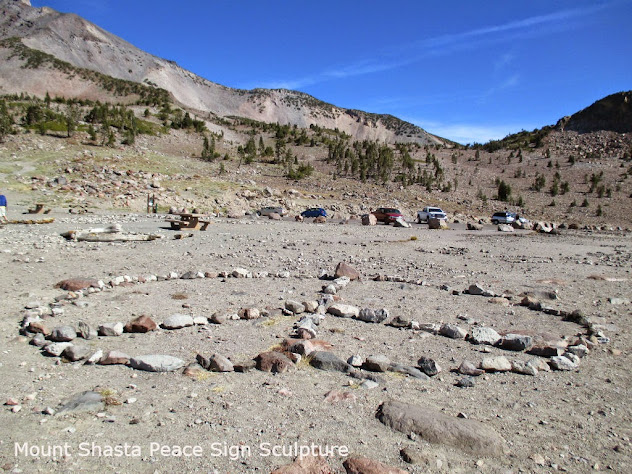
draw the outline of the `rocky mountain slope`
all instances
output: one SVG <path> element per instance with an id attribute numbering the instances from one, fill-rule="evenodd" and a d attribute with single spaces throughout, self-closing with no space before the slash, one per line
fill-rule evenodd
<path id="1" fill-rule="evenodd" d="M 595 132 L 603 130 L 621 133 L 628 133 L 632 132 L 632 91 L 626 91 L 613 94 L 597 101 L 590 106 L 576 113 L 569 117 L 565 117 L 558 122 L 558 128 L 564 130 L 575 131 L 579 133 Z"/>
<path id="2" fill-rule="evenodd" d="M 46 7 L 34 9 L 28 0 L 1 0 L 0 39 L 19 38 L 22 44 L 33 50 L 42 51 L 79 68 L 89 69 L 114 78 L 155 86 L 169 91 L 179 104 L 202 115 L 237 116 L 268 122 L 295 125 L 302 127 L 313 125 L 340 130 L 356 138 L 394 142 L 410 142 L 440 144 L 443 140 L 428 133 L 416 126 L 391 116 L 339 108 L 303 93 L 286 90 L 237 90 L 214 83 L 180 67 L 173 62 L 151 55 L 76 15 L 61 13 Z M 5 43 L 0 50 L 0 92 L 7 93 L 27 92 L 41 96 L 63 90 L 65 96 L 101 100 L 102 91 L 96 90 L 93 83 L 71 74 L 62 74 L 59 70 L 33 67 L 23 68 L 24 64 L 17 60 Z"/>

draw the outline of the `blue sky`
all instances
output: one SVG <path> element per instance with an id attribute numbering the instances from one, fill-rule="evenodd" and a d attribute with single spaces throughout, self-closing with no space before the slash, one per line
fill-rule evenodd
<path id="1" fill-rule="evenodd" d="M 427 131 L 462 143 L 483 142 L 517 132 L 555 123 L 559 118 L 571 114 L 612 93 L 632 89 L 632 0 L 589 1 L 581 0 L 492 0 L 488 1 L 354 0 L 186 0 L 177 3 L 157 0 L 32 0 L 32 6 L 48 6 L 59 11 L 76 13 L 146 51 L 172 61 L 207 79 L 233 88 L 285 88 L 300 90 L 334 105 L 377 113 L 388 113 L 421 126 Z"/>

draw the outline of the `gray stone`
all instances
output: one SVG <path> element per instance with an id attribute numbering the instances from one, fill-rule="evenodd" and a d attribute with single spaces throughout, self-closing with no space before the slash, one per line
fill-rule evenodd
<path id="1" fill-rule="evenodd" d="M 363 363 L 363 358 L 357 355 L 352 355 L 347 361 L 347 363 L 354 367 L 361 367 Z"/>
<path id="2" fill-rule="evenodd" d="M 527 350 L 532 347 L 533 343 L 533 338 L 530 336 L 518 334 L 507 334 L 500 340 L 500 346 L 502 349 L 514 351 L 522 351 Z"/>
<path id="3" fill-rule="evenodd" d="M 381 404 L 377 411 L 377 418 L 384 424 L 392 429 L 408 435 L 415 433 L 427 442 L 454 447 L 477 456 L 499 456 L 503 454 L 505 442 L 499 434 L 488 425 L 474 420 L 451 417 L 433 408 L 409 404 L 393 400 L 389 400 Z"/>
<path id="4" fill-rule="evenodd" d="M 74 396 L 63 403 L 60 408 L 59 413 L 68 412 L 97 412 L 103 410 L 105 407 L 105 402 L 102 395 L 100 393 L 92 391 L 86 391 Z"/>
<path id="5" fill-rule="evenodd" d="M 333 303 L 327 310 L 327 312 L 335 316 L 347 318 L 356 318 L 359 314 L 359 309 L 353 306 L 341 303 Z"/>
<path id="6" fill-rule="evenodd" d="M 401 365 L 402 364 L 391 364 L 388 370 L 394 372 L 410 376 L 417 379 L 422 380 L 429 380 L 429 377 L 425 373 L 418 369 L 414 367 Z"/>
<path id="7" fill-rule="evenodd" d="M 300 314 L 304 312 L 305 312 L 305 306 L 301 303 L 297 301 L 291 300 L 287 300 L 285 303 L 285 308 L 295 314 Z"/>
<path id="8" fill-rule="evenodd" d="M 231 372 L 235 369 L 232 363 L 228 358 L 216 353 L 210 356 L 208 360 L 208 365 L 207 369 L 214 372 Z"/>
<path id="9" fill-rule="evenodd" d="M 560 371 L 570 371 L 576 369 L 578 366 L 566 357 L 562 356 L 553 356 L 549 361 L 549 365 L 552 369 Z"/>
<path id="10" fill-rule="evenodd" d="M 66 342 L 71 341 L 77 337 L 76 331 L 73 327 L 69 326 L 62 326 L 58 327 L 55 327 L 52 331 L 49 337 L 51 341 L 60 342 Z"/>
<path id="11" fill-rule="evenodd" d="M 579 345 L 569 346 L 566 351 L 575 355 L 580 358 L 584 357 L 590 352 L 586 345 L 582 344 L 577 344 Z"/>
<path id="12" fill-rule="evenodd" d="M 463 375 L 474 376 L 482 375 L 484 372 L 484 370 L 477 368 L 471 361 L 464 360 L 458 368 L 458 372 Z"/>
<path id="13" fill-rule="evenodd" d="M 514 232 L 514 229 L 512 225 L 504 224 L 499 224 L 497 228 L 498 231 L 500 232 L 504 232 L 509 233 Z"/>
<path id="14" fill-rule="evenodd" d="M 389 317 L 388 309 L 380 309 L 376 310 L 368 308 L 363 308 L 365 309 L 360 310 L 358 315 L 356 319 L 366 322 L 371 323 L 381 323 Z"/>
<path id="15" fill-rule="evenodd" d="M 404 316 L 397 316 L 387 325 L 397 328 L 409 328 L 411 325 L 411 320 L 408 318 Z"/>
<path id="16" fill-rule="evenodd" d="M 209 321 L 207 317 L 203 316 L 194 316 L 193 319 L 194 325 L 204 325 L 208 324 Z"/>
<path id="17" fill-rule="evenodd" d="M 512 372 L 524 375 L 537 376 L 538 372 L 537 366 L 530 362 L 516 361 L 512 361 Z"/>
<path id="18" fill-rule="evenodd" d="M 479 368 L 489 372 L 500 372 L 511 371 L 512 365 L 510 361 L 506 357 L 502 356 L 498 356 L 494 357 L 484 357 Z"/>
<path id="19" fill-rule="evenodd" d="M 78 335 L 83 338 L 87 340 L 93 339 L 96 338 L 98 334 L 96 330 L 83 321 L 78 322 Z"/>
<path id="20" fill-rule="evenodd" d="M 153 372 L 168 372 L 176 370 L 184 366 L 184 361 L 175 357 L 167 355 L 145 355 L 143 356 L 131 358 L 129 362 L 131 367 L 135 369 Z"/>
<path id="21" fill-rule="evenodd" d="M 466 337 L 467 333 L 465 330 L 456 325 L 452 324 L 448 324 L 446 323 L 441 326 L 439 330 L 439 334 L 446 337 L 454 339 L 463 339 Z"/>
<path id="22" fill-rule="evenodd" d="M 93 349 L 87 346 L 83 345 L 74 345 L 65 349 L 61 355 L 72 362 L 81 360 L 86 359 L 93 353 Z"/>
<path id="23" fill-rule="evenodd" d="M 103 352 L 101 349 L 97 349 L 99 350 L 94 351 L 87 359 L 85 363 L 89 365 L 98 363 L 102 358 L 103 356 Z"/>
<path id="24" fill-rule="evenodd" d="M 454 384 L 458 387 L 463 388 L 471 388 L 475 386 L 474 378 L 470 377 L 464 377 L 460 379 Z"/>
<path id="25" fill-rule="evenodd" d="M 252 307 L 248 308 L 244 308 L 240 309 L 238 314 L 240 319 L 248 320 L 257 319 L 261 317 L 261 313 L 258 308 Z"/>
<path id="26" fill-rule="evenodd" d="M 211 316 L 210 321 L 211 323 L 216 324 L 222 324 L 226 322 L 227 320 L 227 316 L 223 313 L 216 312 Z"/>
<path id="27" fill-rule="evenodd" d="M 184 328 L 185 327 L 189 327 L 194 325 L 194 320 L 190 315 L 180 314 L 174 314 L 165 319 L 161 326 L 166 329 L 171 329 L 171 330 Z"/>
<path id="28" fill-rule="evenodd" d="M 470 285 L 467 291 L 469 295 L 482 295 L 486 292 L 485 291 L 479 284 L 474 284 Z"/>
<path id="29" fill-rule="evenodd" d="M 31 339 L 30 344 L 31 344 L 37 347 L 41 347 L 45 346 L 48 342 L 43 334 L 39 333 L 38 333 Z"/>
<path id="30" fill-rule="evenodd" d="M 339 358 L 333 353 L 325 351 L 315 351 L 311 355 L 310 365 L 318 369 L 328 371 L 334 371 L 347 372 L 353 369 L 349 364 Z"/>
<path id="31" fill-rule="evenodd" d="M 375 372 L 386 372 L 391 364 L 390 360 L 386 356 L 382 355 L 378 355 L 374 356 L 368 356 L 363 365 L 364 369 Z"/>
<path id="32" fill-rule="evenodd" d="M 67 348 L 72 346 L 72 343 L 68 342 L 55 342 L 47 344 L 43 348 L 43 352 L 47 355 L 59 357 Z"/>
<path id="33" fill-rule="evenodd" d="M 302 303 L 304 307 L 306 312 L 311 313 L 315 313 L 319 305 L 317 301 L 311 300 L 310 301 L 306 301 Z"/>
<path id="34" fill-rule="evenodd" d="M 252 273 L 246 269 L 242 268 L 236 268 L 232 271 L 231 275 L 236 278 L 252 278 Z"/>
<path id="35" fill-rule="evenodd" d="M 630 300 L 626 298 L 614 298 L 612 297 L 608 299 L 609 303 L 613 305 L 628 305 L 630 304 Z"/>
<path id="36" fill-rule="evenodd" d="M 121 336 L 124 331 L 124 324 L 121 322 L 114 323 L 107 323 L 103 324 L 98 327 L 98 334 L 101 336 Z"/>
<path id="37" fill-rule="evenodd" d="M 423 356 L 418 360 L 418 365 L 421 370 L 426 374 L 430 376 L 434 376 L 441 372 L 442 370 L 438 363 L 431 358 Z"/>
<path id="38" fill-rule="evenodd" d="M 365 380 L 360 384 L 360 388 L 367 389 L 371 389 L 375 388 L 379 386 L 379 383 L 372 380 L 367 380 L 369 379 Z"/>
<path id="39" fill-rule="evenodd" d="M 580 357 L 575 354 L 571 352 L 565 352 L 562 356 L 570 360 L 573 364 L 578 365 L 579 365 L 581 361 Z"/>
<path id="40" fill-rule="evenodd" d="M 472 230 L 479 231 L 483 230 L 483 225 L 478 223 L 470 222 L 468 222 L 467 225 L 467 230 Z"/>

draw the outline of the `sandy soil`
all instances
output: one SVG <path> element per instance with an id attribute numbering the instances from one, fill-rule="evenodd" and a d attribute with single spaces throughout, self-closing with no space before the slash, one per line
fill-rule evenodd
<path id="1" fill-rule="evenodd" d="M 330 222 L 324 225 L 262 219 L 216 219 L 206 232 L 193 232 L 193 237 L 176 241 L 160 216 L 102 213 L 73 216 L 58 210 L 50 225 L 8 225 L 0 230 L 3 301 L 0 324 L 3 333 L 0 400 L 14 399 L 22 409 L 4 405 L 1 414 L 0 466 L 11 472 L 70 471 L 119 472 L 266 472 L 292 461 L 295 456 L 267 456 L 266 447 L 302 445 L 339 446 L 411 472 L 584 472 L 607 469 L 628 473 L 632 465 L 630 391 L 630 304 L 611 304 L 609 298 L 632 299 L 630 288 L 632 244 L 629 233 L 569 231 L 557 236 L 523 232 L 503 235 L 490 226 L 477 233 L 455 223 L 449 231 L 432 231 L 420 224 L 409 229 Z M 453 372 L 465 358 L 478 364 L 487 355 L 504 355 L 511 360 L 529 360 L 532 356 L 408 329 L 402 329 L 326 315 L 318 330 L 318 337 L 331 343 L 338 357 L 385 355 L 393 361 L 414 366 L 421 355 L 434 358 L 444 370 L 427 382 L 387 372 L 377 388 L 365 389 L 344 373 L 319 371 L 302 363 L 288 373 L 274 375 L 255 370 L 245 373 L 212 373 L 195 380 L 179 371 L 161 374 L 139 371 L 123 366 L 92 366 L 45 357 L 18 332 L 24 308 L 34 301 L 46 305 L 65 292 L 53 286 L 62 279 L 87 276 L 107 282 L 117 276 L 161 275 L 173 271 L 230 272 L 238 266 L 270 276 L 248 279 L 227 278 L 179 279 L 113 287 L 64 305 L 64 313 L 46 321 L 50 327 L 124 321 L 147 313 L 158 323 L 175 313 L 209 317 L 215 312 L 236 313 L 241 307 L 269 308 L 273 316 L 251 321 L 244 320 L 90 340 L 90 347 L 122 351 L 130 355 L 168 354 L 193 363 L 196 353 L 219 353 L 237 363 L 251 358 L 284 340 L 298 318 L 278 314 L 286 300 L 316 300 L 324 282 L 318 279 L 321 269 L 332 275 L 337 262 L 347 261 L 363 275 L 339 293 L 344 302 L 362 308 L 387 308 L 391 317 L 402 316 L 423 323 L 454 323 L 467 330 L 477 324 L 494 327 L 499 333 L 524 331 L 573 339 L 587 331 L 579 325 L 517 305 L 523 292 L 558 295 L 546 305 L 568 311 L 578 309 L 598 323 L 610 342 L 596 345 L 573 372 L 540 371 L 535 377 L 513 373 L 490 373 L 475 378 L 474 388 L 455 387 L 462 375 Z M 506 455 L 489 459 L 390 430 L 375 418 L 377 406 L 391 398 L 482 421 L 506 440 Z M 60 232 L 101 226 L 119 222 L 125 231 L 161 233 L 166 238 L 150 242 L 103 243 L 67 242 Z M 89 389 L 109 394 L 111 403 L 101 412 L 44 414 L 48 406 L 56 411 L 65 399 Z M 511 306 L 490 303 L 490 298 L 462 294 L 472 283 L 511 297 Z M 405 463 L 398 453 L 407 445 L 419 449 L 424 460 L 419 466 Z M 349 391 L 356 399 L 329 403 L 324 398 L 330 390 Z M 201 456 L 172 456 L 174 445 L 194 447 Z M 70 456 L 45 456 L 46 448 L 65 446 Z M 345 472 L 338 454 L 328 459 L 335 472 Z M 107 455 L 109 445 L 128 450 L 125 456 Z M 372 281 L 377 274 L 401 277 L 399 281 Z M 16 449 L 27 444 L 41 455 L 33 456 Z M 275 276 L 289 270 L 289 279 Z"/>

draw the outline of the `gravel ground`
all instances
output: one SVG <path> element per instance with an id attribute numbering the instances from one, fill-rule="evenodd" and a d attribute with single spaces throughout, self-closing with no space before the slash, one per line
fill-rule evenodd
<path id="1" fill-rule="evenodd" d="M 0 281 L 3 298 L 0 327 L 3 333 L 0 400 L 14 402 L 1 410 L 0 466 L 12 472 L 64 471 L 129 472 L 267 472 L 294 459 L 293 445 L 345 446 L 350 451 L 411 472 L 584 472 L 607 469 L 629 473 L 632 466 L 630 391 L 630 277 L 632 244 L 629 233 L 569 231 L 554 236 L 522 231 L 504 235 L 491 226 L 475 232 L 454 224 L 450 230 L 431 231 L 424 224 L 401 230 L 388 226 L 362 227 L 358 222 L 317 224 L 261 219 L 218 219 L 205 231 L 177 241 L 160 216 L 103 213 L 80 215 L 52 214 L 56 222 L 46 225 L 9 225 L 0 229 L 0 261 L 5 275 Z M 302 362 L 288 373 L 208 373 L 196 379 L 178 372 L 150 373 L 119 365 L 86 365 L 43 356 L 19 331 L 24 307 L 35 301 L 46 305 L 65 292 L 53 286 L 63 279 L 86 276 L 108 282 L 118 276 L 166 275 L 170 272 L 229 272 L 238 267 L 268 275 L 250 279 L 230 278 L 176 279 L 116 286 L 63 305 L 64 313 L 46 321 L 48 327 L 126 321 L 144 313 L 159 323 L 174 313 L 209 317 L 214 313 L 233 314 L 246 307 L 268 308 L 270 317 L 135 334 L 86 340 L 92 349 L 119 350 L 131 355 L 168 354 L 193 363 L 196 353 L 219 353 L 239 364 L 288 338 L 298 317 L 279 313 L 286 300 L 317 300 L 324 282 L 318 278 L 323 271 L 331 275 L 339 261 L 349 263 L 363 275 L 338 293 L 343 302 L 361 308 L 387 308 L 391 319 L 398 316 L 426 324 L 453 323 L 468 331 L 476 325 L 490 326 L 500 333 L 527 333 L 537 338 L 573 340 L 587 331 L 583 326 L 518 305 L 524 292 L 533 294 L 551 308 L 566 311 L 581 310 L 605 336 L 573 371 L 540 371 L 536 376 L 492 372 L 474 378 L 474 387 L 462 388 L 454 386 L 463 376 L 453 371 L 466 359 L 478 364 L 485 356 L 503 355 L 511 360 L 530 361 L 529 354 L 476 345 L 419 330 L 397 328 L 327 315 L 318 328 L 318 338 L 330 342 L 337 357 L 384 355 L 392 361 L 414 366 L 422 355 L 433 358 L 444 370 L 426 382 L 391 372 L 381 373 L 379 386 L 368 390 L 344 373 L 317 370 Z M 375 418 L 377 406 L 391 398 L 484 422 L 505 438 L 505 455 L 488 458 L 391 430 Z M 97 243 L 65 241 L 60 232 L 104 226 L 119 222 L 125 231 L 159 233 L 165 238 L 149 242 Z M 58 413 L 61 402 L 88 389 L 108 394 L 108 406 L 98 412 Z M 498 300 L 463 293 L 472 283 L 508 298 Z M 420 465 L 406 464 L 399 451 L 408 445 L 420 451 Z M 332 404 L 324 399 L 329 391 L 349 392 L 353 397 Z M 335 472 L 344 472 L 339 452 L 328 460 Z M 186 447 L 202 455 L 178 456 L 174 446 Z M 271 446 L 285 447 L 287 456 L 266 455 Z M 68 455 L 46 456 L 47 448 L 65 448 Z M 126 451 L 121 456 L 107 452 L 110 445 Z M 388 275 L 387 281 L 373 281 L 375 275 Z"/>

